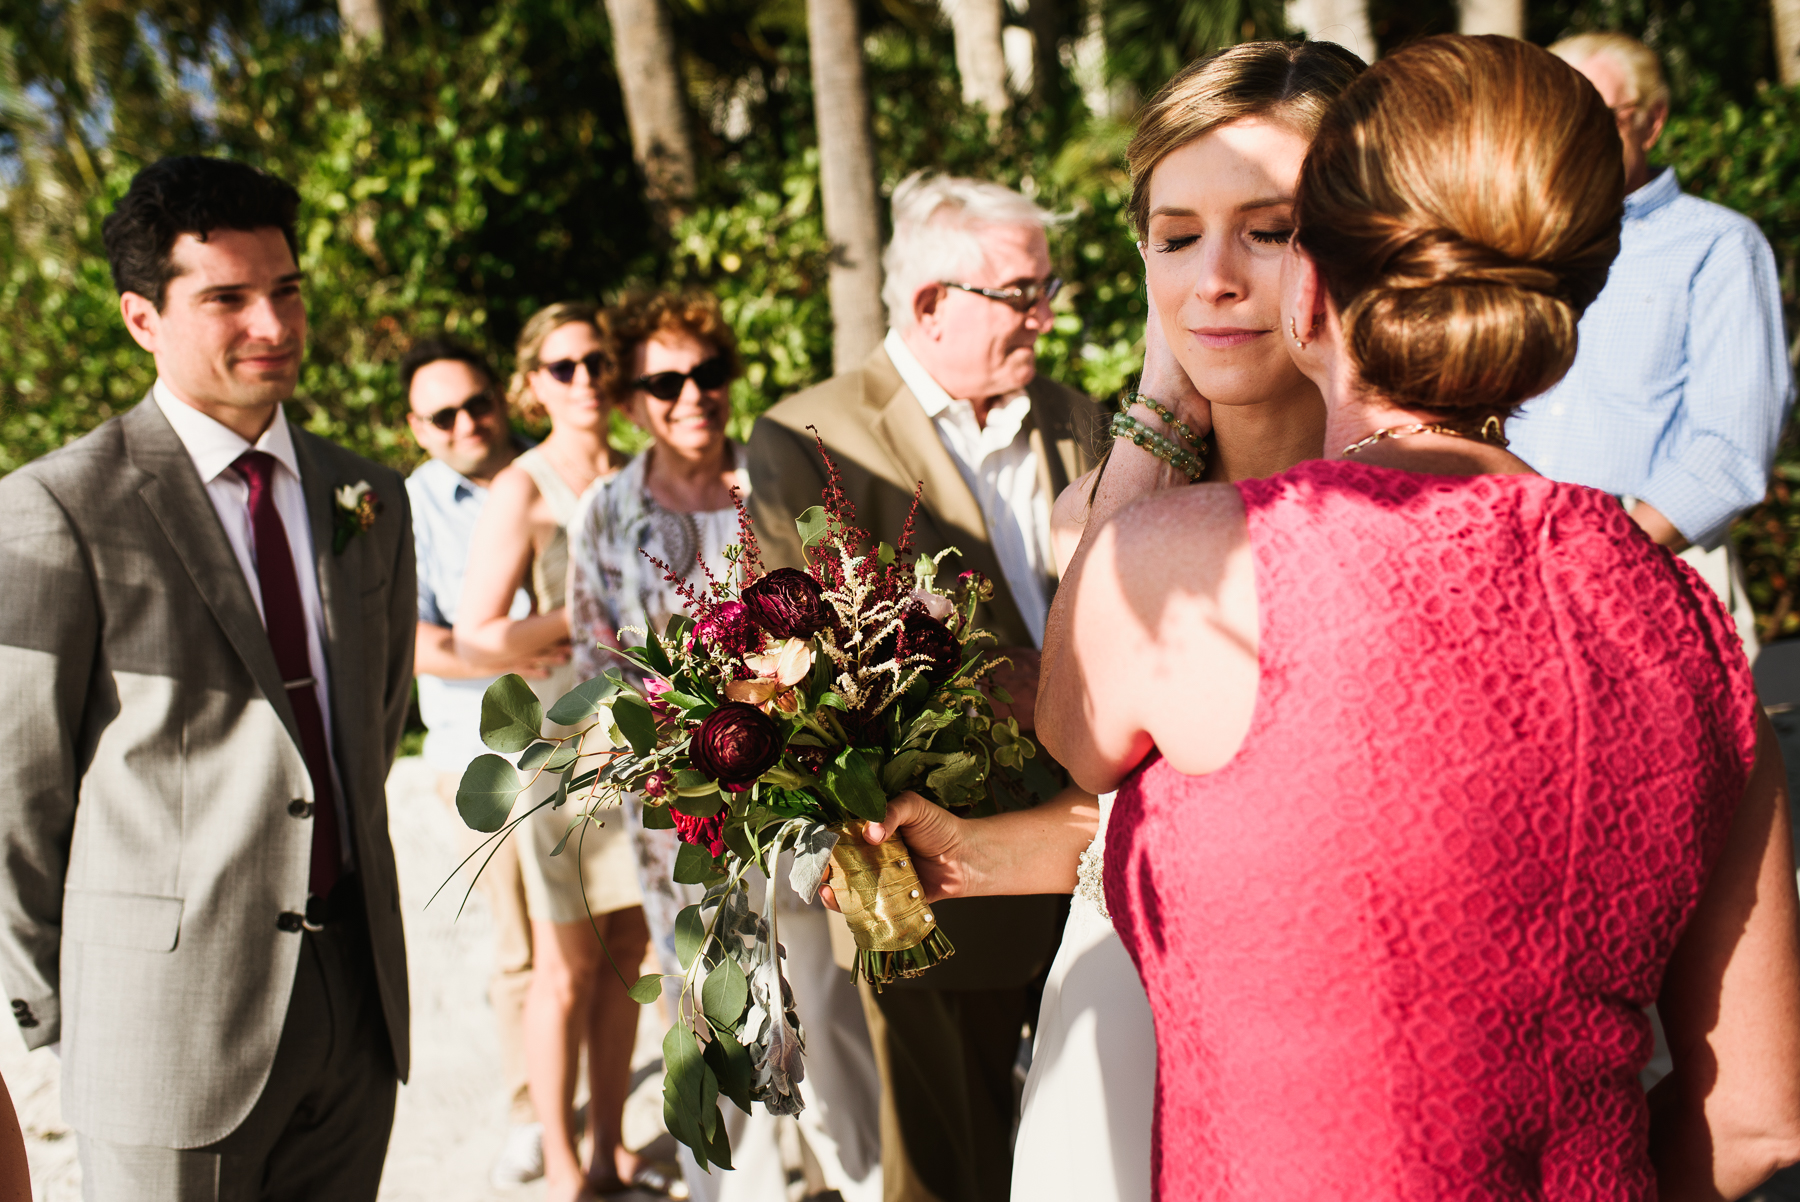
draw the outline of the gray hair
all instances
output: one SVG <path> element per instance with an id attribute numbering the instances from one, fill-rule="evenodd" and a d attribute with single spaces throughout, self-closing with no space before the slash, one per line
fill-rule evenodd
<path id="1" fill-rule="evenodd" d="M 882 257 L 885 279 L 882 294 L 891 328 L 904 331 L 917 323 L 912 307 L 914 295 L 923 284 L 957 279 L 986 265 L 981 233 L 993 227 L 1024 225 L 1046 230 L 1060 219 L 1020 193 L 999 184 L 943 175 L 928 175 L 922 171 L 910 175 L 895 188 L 892 199 L 893 235 Z"/>
<path id="2" fill-rule="evenodd" d="M 1562 39 L 1549 47 L 1549 52 L 1576 68 L 1596 57 L 1607 57 L 1624 72 L 1633 93 L 1630 99 L 1647 110 L 1660 106 L 1666 109 L 1671 98 L 1658 55 L 1642 42 L 1628 35 L 1616 32 L 1593 32 Z"/>

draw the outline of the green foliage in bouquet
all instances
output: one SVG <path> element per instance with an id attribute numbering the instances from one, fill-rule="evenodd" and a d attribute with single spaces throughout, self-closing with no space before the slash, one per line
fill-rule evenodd
<path id="1" fill-rule="evenodd" d="M 477 758 L 461 781 L 456 804 L 469 827 L 503 837 L 538 809 L 577 802 L 555 854 L 629 792 L 642 796 L 646 828 L 675 828 L 681 841 L 673 879 L 705 888 L 704 900 L 681 911 L 676 924 L 680 1018 L 665 1039 L 665 1121 L 702 1165 L 731 1163 L 717 1102 L 721 1093 L 747 1111 L 755 1100 L 781 1115 L 800 1112 L 804 1040 L 782 972 L 775 894 L 779 857 L 792 853 L 788 884 L 810 902 L 833 865 L 840 871 L 833 884 L 859 948 L 855 970 L 879 986 L 923 971 L 954 952 L 935 922 L 902 842 L 871 847 L 860 837 L 862 824 L 885 818 L 888 799 L 908 789 L 959 813 L 981 814 L 1033 804 L 1054 794 L 1061 782 L 1012 718 L 997 719 L 983 682 L 995 665 L 975 617 L 993 586 L 973 572 L 942 584 L 939 565 L 950 552 L 913 556 L 910 517 L 898 547 L 878 543 L 857 527 L 829 457 L 825 500 L 796 523 L 809 554 L 808 568 L 764 570 L 748 520 L 740 509 L 741 541 L 726 552 L 731 577 L 694 588 L 658 561 L 688 609 L 619 654 L 622 664 L 578 686 L 545 711 L 521 677 L 502 677 L 484 695 L 481 734 L 495 753 Z M 552 796 L 519 816 L 511 814 L 517 797 L 547 773 L 557 779 Z M 649 974 L 629 988 L 641 1004 L 660 997 L 664 978 Z M 768 880 L 759 909 L 750 903 L 757 876 Z M 570 733 L 545 736 L 546 719 Z"/>

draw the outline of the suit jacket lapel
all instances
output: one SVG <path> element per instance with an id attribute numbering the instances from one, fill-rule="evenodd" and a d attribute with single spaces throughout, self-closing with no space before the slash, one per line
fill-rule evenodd
<path id="1" fill-rule="evenodd" d="M 148 477 L 138 492 L 167 536 L 167 541 L 235 650 L 299 747 L 299 734 L 267 634 L 245 577 L 190 456 L 152 396 L 147 398 L 122 417 L 128 459 Z"/>
<path id="2" fill-rule="evenodd" d="M 996 594 L 989 603 L 992 625 L 1023 631 L 1023 621 L 991 547 L 991 538 L 979 504 L 916 397 L 905 384 L 883 349 L 878 348 L 864 367 L 867 384 L 866 402 L 879 409 L 872 426 L 902 471 L 904 479 L 924 483 L 922 507 L 943 530 L 949 542 L 960 551 L 960 564 L 954 571 L 975 570 L 992 581 Z"/>
<path id="3" fill-rule="evenodd" d="M 362 709 L 362 694 L 349 684 L 362 678 L 363 633 L 359 610 L 362 592 L 348 562 L 354 559 L 349 546 L 342 556 L 333 551 L 337 480 L 307 435 L 295 428 L 292 433 L 311 525 L 313 558 L 326 631 L 324 654 L 330 675 L 331 727 L 335 733 L 365 727 L 369 719 Z M 340 737 L 333 741 L 344 775 L 353 775 L 341 759 L 346 748 L 363 745 L 364 740 L 346 740 Z"/>

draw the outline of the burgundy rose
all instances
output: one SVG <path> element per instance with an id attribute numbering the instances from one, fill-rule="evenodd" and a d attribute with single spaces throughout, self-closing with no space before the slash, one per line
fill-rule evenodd
<path id="1" fill-rule="evenodd" d="M 647 796 L 660 799 L 673 792 L 675 781 L 673 774 L 663 769 L 658 769 L 651 772 L 644 780 L 641 787 L 642 792 Z"/>
<path id="2" fill-rule="evenodd" d="M 725 849 L 722 833 L 729 810 L 722 807 L 718 813 L 708 818 L 697 818 L 686 814 L 677 809 L 671 808 L 670 812 L 675 828 L 683 842 L 707 847 L 712 856 L 718 857 Z"/>
<path id="3" fill-rule="evenodd" d="M 727 601 L 717 605 L 696 625 L 695 632 L 699 640 L 708 646 L 729 654 L 740 656 L 752 653 L 759 649 L 762 637 L 755 618 L 747 605 L 734 601 Z"/>
<path id="4" fill-rule="evenodd" d="M 921 607 L 914 607 L 905 612 L 898 635 L 898 656 L 903 661 L 916 657 L 925 657 L 928 662 L 919 665 L 928 684 L 934 689 L 949 679 L 961 665 L 961 649 L 955 637 L 944 623 L 934 618 Z"/>
<path id="5" fill-rule="evenodd" d="M 821 585 L 807 573 L 791 568 L 779 568 L 770 572 L 742 591 L 741 598 L 761 627 L 778 638 L 809 638 L 825 627 L 830 619 L 829 609 L 823 599 Z"/>
<path id="6" fill-rule="evenodd" d="M 777 723 L 756 706 L 739 702 L 725 702 L 707 716 L 692 734 L 689 752 L 694 767 L 729 791 L 743 792 L 780 759 L 784 749 L 784 741 Z"/>

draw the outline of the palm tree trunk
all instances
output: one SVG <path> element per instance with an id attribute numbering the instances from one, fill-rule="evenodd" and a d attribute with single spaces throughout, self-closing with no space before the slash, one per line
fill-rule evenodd
<path id="1" fill-rule="evenodd" d="M 825 231 L 831 245 L 829 292 L 833 322 L 833 371 L 842 372 L 858 366 L 882 340 L 886 324 L 881 299 L 880 234 L 876 195 L 876 172 L 869 118 L 869 104 L 855 0 L 806 0 Z"/>
<path id="2" fill-rule="evenodd" d="M 1366 61 L 1373 62 L 1377 47 L 1370 27 L 1367 0 L 1287 0 L 1287 21 L 1290 26 L 1303 30 L 1313 39 L 1335 42 L 1356 53 Z"/>
<path id="3" fill-rule="evenodd" d="M 1004 113 L 1011 103 L 1007 90 L 1007 71 L 1002 42 L 1003 0 L 942 0 L 942 5 L 951 23 L 954 35 L 956 63 L 962 86 L 962 97 L 965 103 L 982 108 L 991 114 Z"/>
<path id="4" fill-rule="evenodd" d="M 1460 0 L 1459 32 L 1469 35 L 1495 34 L 1522 39 L 1525 33 L 1524 0 Z"/>
<path id="5" fill-rule="evenodd" d="M 661 0 L 604 0 L 612 28 L 616 69 L 622 89 L 635 157 L 645 175 L 649 196 L 660 205 L 677 204 L 693 196 L 696 173 L 695 153 L 689 130 L 673 36 Z"/>
<path id="6" fill-rule="evenodd" d="M 347 48 L 360 46 L 379 51 L 384 41 L 385 26 L 381 0 L 338 0 L 343 42 Z"/>
<path id="7" fill-rule="evenodd" d="M 1772 6 L 1776 40 L 1777 58 L 1780 81 L 1785 85 L 1800 83 L 1800 0 L 1773 0 Z"/>
<path id="8" fill-rule="evenodd" d="M 1033 103 L 1040 107 L 1057 104 L 1061 98 L 1063 69 L 1060 54 L 1062 27 L 1061 17 L 1056 0 L 1028 0 L 1028 19 L 1034 42 L 1034 64 L 1032 88 Z"/>

